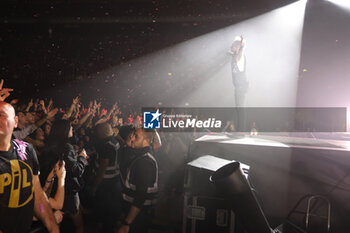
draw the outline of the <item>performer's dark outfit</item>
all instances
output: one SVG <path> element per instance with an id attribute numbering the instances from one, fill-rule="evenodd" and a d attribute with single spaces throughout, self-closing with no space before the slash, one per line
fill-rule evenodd
<path id="1" fill-rule="evenodd" d="M 244 57 L 244 67 L 243 71 L 240 71 L 238 67 L 237 60 L 237 54 L 233 54 L 232 57 L 231 67 L 232 75 L 232 79 L 235 89 L 235 100 L 236 106 L 234 107 L 243 107 L 244 105 L 245 96 L 248 88 L 248 81 L 247 79 L 245 69 L 246 71 L 246 60 Z"/>
<path id="2" fill-rule="evenodd" d="M 152 155 L 150 147 L 146 147 L 139 149 L 132 149 L 125 146 L 118 157 L 120 169 L 120 175 L 123 186 L 122 197 L 123 195 L 124 204 L 123 208 L 126 213 L 128 213 L 131 205 L 141 209 L 139 213 L 130 226 L 130 233 L 134 233 L 147 232 L 148 224 L 149 224 L 153 209 L 156 202 L 156 195 L 158 191 L 158 166 L 156 161 Z"/>
<path id="3" fill-rule="evenodd" d="M 244 56 L 244 66 L 243 71 L 240 71 L 237 62 L 237 58 L 238 54 L 233 54 L 232 57 L 231 67 L 232 75 L 232 79 L 235 89 L 235 104 L 237 115 L 234 119 L 235 125 L 237 126 L 237 130 L 241 132 L 245 131 L 245 112 L 243 107 L 244 107 L 245 96 L 248 89 L 248 85 L 249 85 L 246 75 L 246 60 Z"/>

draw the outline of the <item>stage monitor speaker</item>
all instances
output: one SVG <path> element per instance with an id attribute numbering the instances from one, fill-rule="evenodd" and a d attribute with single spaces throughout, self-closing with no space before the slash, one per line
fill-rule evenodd
<path id="1" fill-rule="evenodd" d="M 240 166 L 240 162 L 232 162 L 218 169 L 210 178 L 218 190 L 220 190 L 229 202 L 233 210 L 237 215 L 244 227 L 248 233 L 270 233 L 274 232 L 270 227 L 264 214 L 252 191 L 250 186 Z"/>

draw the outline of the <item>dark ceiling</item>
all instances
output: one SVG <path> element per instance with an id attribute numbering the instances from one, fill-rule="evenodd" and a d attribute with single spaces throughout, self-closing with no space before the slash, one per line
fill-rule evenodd
<path id="1" fill-rule="evenodd" d="M 41 0 L 23 1 L 4 0 L 0 2 L 1 12 L 0 22 L 5 23 L 35 23 L 39 22 L 62 23 L 63 21 L 67 23 L 77 23 L 81 22 L 88 23 L 104 22 L 108 23 L 129 22 L 166 22 L 186 20 L 207 20 L 207 21 L 220 19 L 225 20 L 228 18 L 248 18 L 296 1 L 294 0 L 182 0 L 178 1 L 168 0 L 133 0 L 111 1 L 87 0 L 59 0 L 53 1 Z"/>

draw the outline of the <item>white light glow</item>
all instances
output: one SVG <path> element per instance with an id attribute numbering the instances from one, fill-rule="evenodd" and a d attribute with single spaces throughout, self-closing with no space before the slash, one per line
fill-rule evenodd
<path id="1" fill-rule="evenodd" d="M 272 11 L 256 17 L 200 37 L 187 42 L 186 45 L 180 44 L 176 47 L 184 53 L 184 59 L 189 58 L 186 62 L 196 69 L 210 71 L 210 78 L 204 79 L 202 85 L 187 96 L 187 100 L 200 106 L 200 100 L 205 98 L 207 96 L 212 96 L 213 100 L 218 104 L 226 106 L 234 106 L 234 89 L 231 76 L 230 67 L 230 57 L 224 54 L 229 49 L 234 38 L 238 35 L 243 35 L 247 42 L 246 56 L 247 58 L 247 75 L 249 82 L 249 87 L 245 103 L 247 107 L 294 107 L 297 93 L 299 63 L 300 59 L 301 43 L 304 19 L 306 1 L 303 0 Z M 193 49 L 202 44 L 206 45 L 206 53 L 199 48 Z M 196 61 L 200 64 L 207 64 L 206 67 L 196 67 L 194 61 Z M 193 54 L 198 54 L 197 58 L 193 60 Z M 219 65 L 218 69 L 212 68 Z M 207 94 L 204 98 L 203 92 Z M 222 61 L 218 64 L 214 62 Z"/>
<path id="2" fill-rule="evenodd" d="M 350 1 L 348 0 L 327 0 L 330 2 L 340 6 L 346 8 L 350 10 Z"/>
<path id="3" fill-rule="evenodd" d="M 306 0 L 302 0 L 264 14 L 186 41 L 133 60 L 112 69 L 115 75 L 131 82 L 138 77 L 142 78 L 143 84 L 133 91 L 130 102 L 139 103 L 143 106 L 151 106 L 161 102 L 166 105 L 200 107 L 235 107 L 231 70 L 231 58 L 228 54 L 235 36 L 243 35 L 247 42 L 246 54 L 247 60 L 247 75 L 249 82 L 249 87 L 245 103 L 246 107 L 295 107 L 297 91 L 302 33 L 303 29 Z M 123 89 L 119 94 L 131 95 Z"/>

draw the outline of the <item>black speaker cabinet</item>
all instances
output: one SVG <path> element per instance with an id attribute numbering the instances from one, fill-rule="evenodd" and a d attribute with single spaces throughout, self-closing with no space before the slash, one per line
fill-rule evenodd
<path id="1" fill-rule="evenodd" d="M 185 195 L 184 206 L 184 213 L 183 232 L 186 233 L 235 233 L 235 215 L 228 205 L 226 200 L 219 198 L 212 197 L 194 196 Z"/>
<path id="2" fill-rule="evenodd" d="M 235 215 L 227 201 L 223 197 L 210 180 L 210 176 L 218 169 L 227 164 L 233 161 L 223 159 L 209 155 L 204 155 L 188 163 L 186 167 L 186 173 L 184 186 L 185 188 L 183 215 L 183 233 L 241 233 L 239 224 L 236 224 Z M 242 164 L 242 167 L 246 175 L 248 174 L 249 166 Z"/>

